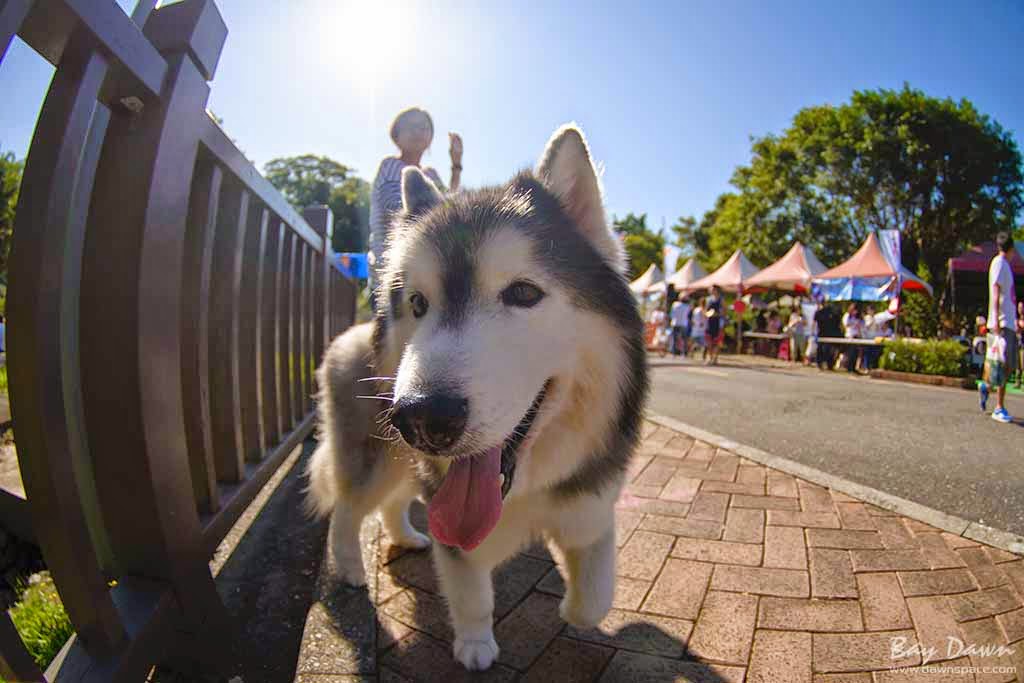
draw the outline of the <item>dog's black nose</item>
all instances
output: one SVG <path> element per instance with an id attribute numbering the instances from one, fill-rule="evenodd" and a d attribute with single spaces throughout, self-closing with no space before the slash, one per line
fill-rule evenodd
<path id="1" fill-rule="evenodd" d="M 391 421 L 398 428 L 406 442 L 414 448 L 434 452 L 442 451 L 455 443 L 464 431 L 468 416 L 468 399 L 444 394 L 426 395 L 407 395 L 399 399 L 394 405 Z"/>

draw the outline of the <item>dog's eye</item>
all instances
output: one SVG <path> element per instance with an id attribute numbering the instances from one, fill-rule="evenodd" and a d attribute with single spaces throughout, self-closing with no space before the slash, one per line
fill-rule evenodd
<path id="1" fill-rule="evenodd" d="M 428 301 L 420 292 L 414 292 L 410 298 L 410 303 L 414 317 L 421 318 L 428 311 Z"/>
<path id="2" fill-rule="evenodd" d="M 528 308 L 537 304 L 544 296 L 544 292 L 535 285 L 526 281 L 516 281 L 507 287 L 501 294 L 501 299 L 505 305 Z"/>

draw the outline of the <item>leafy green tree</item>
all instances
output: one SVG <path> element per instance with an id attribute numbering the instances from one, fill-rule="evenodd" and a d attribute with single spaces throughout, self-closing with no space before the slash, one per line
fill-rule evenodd
<path id="1" fill-rule="evenodd" d="M 324 204 L 330 207 L 334 215 L 332 247 L 335 251 L 366 251 L 369 218 L 370 184 L 355 175 L 353 169 L 327 157 L 308 154 L 302 156 L 273 159 L 264 166 L 266 178 L 295 206 L 300 209 L 311 205 Z"/>
<path id="2" fill-rule="evenodd" d="M 629 279 L 634 279 L 645 272 L 653 262 L 661 265 L 664 246 L 666 242 L 662 235 L 651 230 L 646 224 L 647 214 L 637 215 L 630 213 L 621 219 L 613 218 L 613 229 L 624 235 L 623 242 L 630 263 Z"/>
<path id="3" fill-rule="evenodd" d="M 803 108 L 783 134 L 753 140 L 751 165 L 738 168 L 733 177 L 734 197 L 723 199 L 708 227 L 711 262 L 719 261 L 740 245 L 754 262 L 765 263 L 778 257 L 797 239 L 808 245 L 828 264 L 847 257 L 870 230 L 897 229 L 903 233 L 904 263 L 921 273 L 936 289 L 936 298 L 941 297 L 947 260 L 970 244 L 989 239 L 1000 230 L 1012 229 L 1024 205 L 1024 186 L 1020 153 L 1012 135 L 965 100 L 936 99 L 906 86 L 901 90 L 856 91 L 848 104 Z"/>
<path id="4" fill-rule="evenodd" d="M 17 203 L 23 168 L 23 162 L 17 161 L 13 152 L 0 153 L 0 279 L 6 286 L 8 263 L 13 233 L 15 211 Z"/>

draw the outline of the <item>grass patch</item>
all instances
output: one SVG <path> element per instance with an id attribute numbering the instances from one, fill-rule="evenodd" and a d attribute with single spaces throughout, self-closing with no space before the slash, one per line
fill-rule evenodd
<path id="1" fill-rule="evenodd" d="M 29 653 L 41 669 L 45 669 L 67 640 L 74 632 L 49 572 L 42 572 L 33 576 L 23 588 L 18 602 L 9 611 L 11 618 Z"/>

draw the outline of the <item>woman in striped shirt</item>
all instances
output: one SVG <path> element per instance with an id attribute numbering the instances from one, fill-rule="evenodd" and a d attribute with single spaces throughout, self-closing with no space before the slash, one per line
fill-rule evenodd
<path id="1" fill-rule="evenodd" d="M 402 169 L 410 165 L 419 167 L 423 154 L 430 146 L 434 132 L 432 119 L 426 111 L 413 107 L 398 113 L 391 126 L 390 137 L 401 152 L 396 156 L 386 157 L 380 164 L 373 186 L 370 211 L 370 276 L 371 298 L 376 285 L 376 270 L 379 266 L 393 215 L 401 208 L 401 197 L 400 186 Z M 421 169 L 442 192 L 457 190 L 460 184 L 462 152 L 462 140 L 458 134 L 449 133 L 451 169 L 448 191 L 435 169 L 428 167 Z"/>

